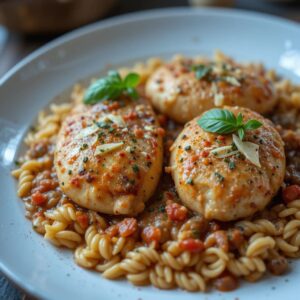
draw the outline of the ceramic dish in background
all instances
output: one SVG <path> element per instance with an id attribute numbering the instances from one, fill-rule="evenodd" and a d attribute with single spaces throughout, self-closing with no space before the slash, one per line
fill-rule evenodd
<path id="1" fill-rule="evenodd" d="M 26 34 L 55 34 L 67 31 L 97 20 L 105 15 L 115 6 L 118 1 L 116 0 L 108 0 L 104 1 L 98 0 L 48 0 L 44 1 L 34 0 L 16 0 L 12 1 L 8 0 L 0 0 L 0 23 L 5 26 L 10 30 L 20 32 Z"/>
<path id="2" fill-rule="evenodd" d="M 0 269 L 19 285 L 35 296 L 45 299 L 146 299 L 208 299 L 244 299 L 292 299 L 300 289 L 298 281 L 300 274 L 300 262 L 295 261 L 292 265 L 293 271 L 286 276 L 266 278 L 255 284 L 244 283 L 238 290 L 229 293 L 211 292 L 207 294 L 197 293 L 189 293 L 180 290 L 162 291 L 152 287 L 137 288 L 124 281 L 109 281 L 101 278 L 99 274 L 82 269 L 74 264 L 71 251 L 55 248 L 32 230 L 30 222 L 24 218 L 24 210 L 22 202 L 16 197 L 16 183 L 10 174 L 15 159 L 23 150 L 21 140 L 40 109 L 48 105 L 50 101 L 77 81 L 99 72 L 109 65 L 118 66 L 124 65 L 153 56 L 169 57 L 175 53 L 211 55 L 214 49 L 218 48 L 239 60 L 261 61 L 268 67 L 274 68 L 281 74 L 300 83 L 300 25 L 269 16 L 232 10 L 210 9 L 195 10 L 187 9 L 172 9 L 134 14 L 116 18 L 83 28 L 60 38 L 32 54 L 16 66 L 0 80 L 0 178 L 1 186 L 0 209 Z"/>

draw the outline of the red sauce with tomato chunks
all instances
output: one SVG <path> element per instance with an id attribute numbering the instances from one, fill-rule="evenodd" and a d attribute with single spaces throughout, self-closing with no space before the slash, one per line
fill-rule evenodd
<path id="1" fill-rule="evenodd" d="M 167 202 L 166 209 L 167 214 L 169 219 L 172 221 L 182 221 L 186 220 L 187 216 L 188 216 L 188 212 L 187 208 L 182 205 L 179 204 L 171 201 L 172 200 L 168 200 Z"/>
<path id="2" fill-rule="evenodd" d="M 190 238 L 189 239 L 181 240 L 179 244 L 180 248 L 186 251 L 194 253 L 202 252 L 205 248 L 204 244 L 201 240 Z"/>
<path id="3" fill-rule="evenodd" d="M 268 270 L 274 275 L 281 275 L 287 272 L 289 267 L 288 262 L 286 258 L 282 256 L 280 256 L 270 259 L 267 265 Z"/>
<path id="4" fill-rule="evenodd" d="M 225 292 L 234 290 L 238 288 L 238 279 L 231 275 L 224 275 L 220 277 L 216 279 L 215 278 L 214 285 L 219 291 Z"/>
<path id="5" fill-rule="evenodd" d="M 134 218 L 125 218 L 123 221 L 118 224 L 118 228 L 120 236 L 123 237 L 127 237 L 133 234 L 137 231 L 138 226 L 137 225 L 137 220 Z"/>
<path id="6" fill-rule="evenodd" d="M 76 221 L 82 229 L 86 229 L 91 225 L 95 225 L 101 234 L 111 238 L 122 237 L 138 241 L 139 245 L 154 246 L 157 250 L 162 251 L 161 246 L 168 241 L 178 241 L 180 250 L 192 253 L 201 253 L 212 247 L 220 248 L 225 252 L 231 252 L 239 257 L 238 251 L 249 237 L 245 235 L 242 229 L 234 227 L 234 222 L 226 222 L 208 221 L 202 216 L 187 209 L 181 202 L 176 192 L 172 178 L 168 173 L 164 172 L 155 193 L 147 203 L 144 211 L 137 216 L 131 217 L 104 215 L 81 208 L 64 195 L 60 189 L 54 168 L 50 166 L 48 170 L 38 173 L 34 180 L 31 195 L 25 199 L 34 207 L 34 216 L 43 217 L 44 211 L 48 209 L 47 205 L 51 201 L 57 201 L 57 206 L 68 203 L 76 208 Z M 287 204 L 300 198 L 300 158 L 297 162 L 296 150 L 300 149 L 300 138 L 285 132 L 284 137 L 287 147 L 287 158 L 288 164 L 287 168 L 286 185 L 279 194 L 280 202 Z M 170 147 L 183 127 L 176 124 L 165 116 L 159 115 L 160 128 L 158 128 L 156 134 L 164 137 L 164 166 L 169 166 Z M 215 287 L 222 292 L 236 290 L 239 284 L 238 279 L 226 270 L 219 278 L 211 279 Z M 274 275 L 284 274 L 288 269 L 288 263 L 286 258 L 282 256 L 267 259 L 267 270 Z M 29 149 L 29 157 L 37 159 L 45 155 L 53 156 L 53 146 L 42 140 Z M 264 218 L 277 221 L 276 217 L 269 209 L 256 214 L 255 218 Z M 209 155 L 209 151 L 200 151 L 199 154 L 190 157 L 191 163 Z M 136 138 L 144 138 L 145 132 L 140 128 L 133 128 L 133 133 Z M 104 219 L 108 226 L 103 229 L 97 219 L 91 217 L 91 213 Z M 135 113 L 130 113 L 124 116 L 125 120 L 136 120 L 139 116 Z M 72 184 L 76 187 L 80 187 L 82 178 L 78 176 L 73 179 Z M 224 136 L 217 136 L 218 140 L 221 146 L 224 140 Z M 204 141 L 205 148 L 212 144 L 208 141 Z M 120 105 L 115 101 L 109 109 L 115 109 L 114 105 Z M 91 177 L 84 177 L 88 182 L 95 180 Z M 120 157 L 124 158 L 128 154 L 120 152 Z M 145 156 L 145 161 L 150 160 L 150 156 Z M 114 171 L 120 173 L 118 165 Z M 109 173 L 107 181 L 110 185 Z M 124 192 L 120 187 L 119 193 Z M 193 269 L 188 266 L 187 270 Z"/>
<path id="7" fill-rule="evenodd" d="M 33 205 L 42 206 L 46 203 L 47 199 L 47 196 L 38 191 L 34 193 L 33 193 L 31 197 L 32 201 L 32 203 Z"/>
<path id="8" fill-rule="evenodd" d="M 83 229 L 86 229 L 89 225 L 89 218 L 87 214 L 83 212 L 78 212 L 80 213 L 76 213 L 76 219 L 77 221 Z"/>
<path id="9" fill-rule="evenodd" d="M 283 189 L 282 194 L 283 199 L 288 205 L 288 203 L 298 199 L 300 199 L 300 186 L 298 185 L 290 185 Z"/>
<path id="10" fill-rule="evenodd" d="M 141 236 L 144 241 L 149 245 L 150 245 L 153 241 L 156 246 L 159 242 L 160 242 L 162 234 L 160 229 L 150 225 L 150 226 L 145 227 L 142 232 Z"/>

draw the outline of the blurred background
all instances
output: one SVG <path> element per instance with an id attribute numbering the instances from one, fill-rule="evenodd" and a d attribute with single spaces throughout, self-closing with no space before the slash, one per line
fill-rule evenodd
<path id="1" fill-rule="evenodd" d="M 248 10 L 263 12 L 277 15 L 294 20 L 300 21 L 300 0 L 141 0 L 32 0 L 0 0 L 0 77 L 21 59 L 36 49 L 60 35 L 64 33 L 89 23 L 95 22 L 99 20 L 126 13 L 150 9 L 180 6 L 212 6 L 231 7 Z"/>
<path id="2" fill-rule="evenodd" d="M 141 11 L 150 9 L 185 6 L 201 7 L 202 6 L 212 6 L 242 9 L 267 13 L 280 16 L 295 21 L 300 22 L 300 0 L 0 0 L 0 77 L 23 58 L 36 49 L 59 36 L 78 27 L 104 19 L 115 16 L 131 12 Z M 28 300 L 33 298 L 21 291 L 16 287 L 2 275 L 0 273 L 0 300 Z"/>

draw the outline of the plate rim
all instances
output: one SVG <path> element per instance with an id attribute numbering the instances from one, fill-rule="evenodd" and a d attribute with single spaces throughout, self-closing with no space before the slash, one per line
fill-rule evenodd
<path id="1" fill-rule="evenodd" d="M 62 45 L 67 42 L 77 39 L 87 34 L 100 30 L 114 26 L 119 26 L 123 24 L 140 21 L 146 19 L 148 20 L 179 15 L 200 15 L 198 16 L 209 14 L 223 16 L 231 16 L 235 18 L 241 18 L 253 21 L 261 21 L 273 23 L 273 24 L 287 27 L 289 29 L 296 29 L 300 30 L 300 25 L 298 22 L 281 17 L 264 13 L 233 8 L 229 8 L 203 7 L 199 8 L 191 7 L 174 7 L 170 8 L 166 8 L 150 9 L 142 11 L 128 13 L 112 17 L 89 24 L 65 33 L 44 45 L 25 57 L 0 77 L 0 93 L 1 91 L 1 87 L 26 65 L 38 58 L 42 55 Z M 17 273 L 12 271 L 8 265 L 0 259 L 0 272 L 21 290 L 34 297 L 38 298 L 47 299 L 47 294 L 44 293 L 31 284 L 23 281 L 21 277 Z"/>

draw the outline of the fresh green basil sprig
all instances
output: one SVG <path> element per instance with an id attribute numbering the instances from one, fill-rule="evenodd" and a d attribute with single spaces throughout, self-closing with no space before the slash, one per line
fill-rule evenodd
<path id="1" fill-rule="evenodd" d="M 231 111 L 224 109 L 212 109 L 203 114 L 201 118 L 197 121 L 199 125 L 204 131 L 221 134 L 228 134 L 237 132 L 241 140 L 243 140 L 245 135 L 245 131 L 252 130 L 256 129 L 262 126 L 262 123 L 254 119 L 250 120 L 245 123 L 243 121 L 243 116 L 240 112 L 236 117 Z"/>
<path id="2" fill-rule="evenodd" d="M 117 71 L 109 71 L 107 76 L 99 79 L 90 85 L 86 91 L 84 96 L 84 100 L 83 100 L 85 104 L 94 104 L 106 100 L 114 100 L 118 99 L 122 95 L 127 95 L 133 99 L 138 99 L 138 94 L 136 88 L 140 81 L 140 76 L 135 73 L 129 73 L 123 80 L 120 75 Z"/>

